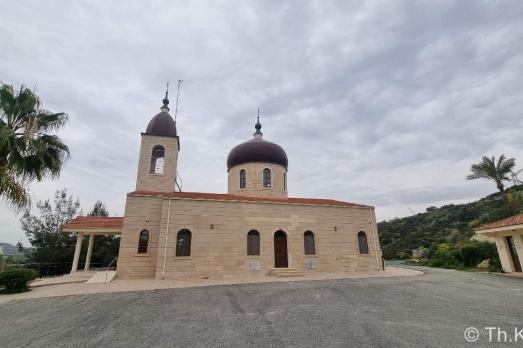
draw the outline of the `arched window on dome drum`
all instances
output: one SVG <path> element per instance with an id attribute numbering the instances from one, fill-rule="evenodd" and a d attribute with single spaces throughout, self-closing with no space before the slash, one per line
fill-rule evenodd
<path id="1" fill-rule="evenodd" d="M 190 231 L 186 229 L 183 229 L 178 232 L 177 236 L 176 249 L 176 256 L 190 256 L 191 254 L 191 239 L 192 235 Z"/>
<path id="2" fill-rule="evenodd" d="M 142 230 L 139 235 L 138 250 L 138 254 L 147 253 L 148 249 L 149 235 L 149 231 L 147 230 Z"/>
<path id="3" fill-rule="evenodd" d="M 271 188 L 271 173 L 270 169 L 266 168 L 263 171 L 263 187 L 266 188 Z"/>
<path id="4" fill-rule="evenodd" d="M 283 190 L 286 191 L 287 189 L 287 175 L 288 174 L 284 173 L 283 180 Z"/>
<path id="5" fill-rule="evenodd" d="M 155 145 L 152 150 L 149 174 L 163 174 L 164 172 L 165 154 L 165 150 L 163 146 L 159 145 Z"/>
<path id="6" fill-rule="evenodd" d="M 304 234 L 304 249 L 305 255 L 315 255 L 315 241 L 314 234 L 310 231 L 306 231 Z"/>
<path id="7" fill-rule="evenodd" d="M 359 253 L 362 254 L 369 254 L 368 244 L 367 240 L 367 236 L 365 232 L 361 231 L 358 234 L 358 239 Z"/>
<path id="8" fill-rule="evenodd" d="M 260 254 L 260 236 L 258 232 L 254 230 L 252 230 L 248 232 L 247 239 L 247 255 L 250 256 L 259 256 Z"/>
<path id="9" fill-rule="evenodd" d="M 240 172 L 240 189 L 242 189 L 246 188 L 246 172 L 243 168 Z"/>

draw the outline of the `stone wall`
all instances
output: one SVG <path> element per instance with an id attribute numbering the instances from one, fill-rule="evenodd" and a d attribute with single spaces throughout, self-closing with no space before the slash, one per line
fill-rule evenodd
<path id="1" fill-rule="evenodd" d="M 178 138 L 172 137 L 158 136 L 146 134 L 142 134 L 136 185 L 136 190 L 166 192 L 171 192 L 175 190 L 176 171 L 178 155 Z M 152 153 L 152 150 L 155 145 L 160 145 L 164 147 L 165 151 L 164 171 L 163 174 L 153 174 L 149 173 Z"/>
<path id="2" fill-rule="evenodd" d="M 513 231 L 497 232 L 495 235 L 495 239 L 498 252 L 502 266 L 505 272 L 515 272 L 515 270 L 511 255 L 510 254 L 509 247 L 505 237 L 510 236 L 513 238 L 520 263 L 523 263 L 523 231 L 519 230 L 520 231 Z"/>
<path id="3" fill-rule="evenodd" d="M 248 163 L 236 166 L 229 169 L 228 174 L 228 194 L 256 197 L 287 198 L 288 187 L 284 187 L 284 177 L 287 173 L 287 169 L 280 165 L 265 163 Z M 271 170 L 271 188 L 263 188 L 263 171 L 266 167 Z M 246 189 L 240 189 L 240 172 L 242 169 L 246 170 Z"/>
<path id="4" fill-rule="evenodd" d="M 164 201 L 161 197 L 139 197 L 127 195 L 123 227 L 118 258 L 118 264 L 117 269 L 119 277 L 132 277 L 141 278 L 154 277 L 156 266 L 158 247 L 158 243 L 162 214 L 162 205 Z M 138 254 L 138 246 L 139 234 L 144 228 L 150 232 L 148 252 L 144 254 Z"/>
<path id="5" fill-rule="evenodd" d="M 365 207 L 345 207 L 293 204 L 200 200 L 175 198 L 171 200 L 170 220 L 167 238 L 167 251 L 164 247 L 166 238 L 169 200 L 155 197 L 143 197 L 128 195 L 118 267 L 118 277 L 152 277 L 161 278 L 164 270 L 166 279 L 250 277 L 267 274 L 274 266 L 274 233 L 280 229 L 287 234 L 289 268 L 302 269 L 306 272 L 341 272 L 372 271 L 381 269 L 381 254 L 373 209 Z M 190 257 L 175 257 L 177 231 L 188 228 L 192 233 L 192 248 Z M 260 256 L 247 256 L 247 234 L 251 229 L 260 233 Z M 138 235 L 143 228 L 147 228 L 151 234 L 148 255 L 137 255 Z M 316 256 L 304 256 L 303 233 L 309 230 L 315 235 Z M 361 230 L 367 234 L 369 254 L 360 255 L 358 249 L 357 234 Z"/>

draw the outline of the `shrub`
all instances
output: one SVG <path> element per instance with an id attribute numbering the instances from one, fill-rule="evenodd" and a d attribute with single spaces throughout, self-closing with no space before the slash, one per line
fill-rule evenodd
<path id="1" fill-rule="evenodd" d="M 459 245 L 459 255 L 465 267 L 473 267 L 481 262 L 486 259 L 490 259 L 494 261 L 498 258 L 498 254 L 497 250 L 496 245 L 487 241 L 468 241 L 470 242 L 465 242 Z"/>
<path id="2" fill-rule="evenodd" d="M 18 267 L 11 267 L 13 268 L 8 268 L 1 272 L 0 273 L 0 285 L 5 287 L 5 293 L 15 293 L 27 291 L 29 290 L 27 283 L 37 278 L 38 274 L 35 270 Z"/>
<path id="3" fill-rule="evenodd" d="M 409 259 L 410 257 L 411 256 L 407 253 L 403 251 L 400 251 L 397 255 L 397 257 L 401 260 Z"/>
<path id="4" fill-rule="evenodd" d="M 427 253 L 431 255 L 429 259 L 423 264 L 433 267 L 450 268 L 455 268 L 459 267 L 459 262 L 456 258 L 456 253 L 453 247 L 446 243 L 441 243 L 432 247 Z"/>
<path id="5" fill-rule="evenodd" d="M 491 260 L 491 264 L 488 270 L 488 271 L 493 272 L 499 272 L 503 273 L 505 271 L 503 270 L 498 254 L 496 257 Z"/>

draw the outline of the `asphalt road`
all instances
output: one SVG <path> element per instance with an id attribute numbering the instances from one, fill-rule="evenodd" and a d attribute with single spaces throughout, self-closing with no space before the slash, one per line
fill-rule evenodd
<path id="1" fill-rule="evenodd" d="M 0 305 L 0 346 L 5 347 L 136 347 L 175 346 L 179 347 L 200 346 L 240 347 L 251 346 L 276 347 L 355 347 L 374 346 L 378 347 L 415 346 L 443 347 L 490 345 L 487 327 L 499 327 L 507 332 L 507 346 L 523 346 L 523 336 L 516 342 L 508 343 L 509 338 L 514 340 L 514 327 L 523 328 L 523 280 L 494 275 L 468 273 L 455 271 L 421 268 L 427 273 L 422 276 L 406 277 L 294 282 L 222 286 L 74 296 L 13 301 Z M 465 341 L 464 330 L 472 326 L 481 330 L 479 339 L 474 345 Z M 497 331 L 492 331 L 493 340 L 497 341 Z"/>

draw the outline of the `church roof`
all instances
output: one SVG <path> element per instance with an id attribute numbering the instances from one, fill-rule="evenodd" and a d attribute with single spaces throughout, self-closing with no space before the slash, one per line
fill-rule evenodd
<path id="1" fill-rule="evenodd" d="M 210 200 L 233 201 L 249 202 L 272 203 L 295 204 L 308 205 L 329 206 L 352 207 L 361 207 L 370 208 L 370 206 L 354 203 L 329 199 L 305 198 L 280 198 L 258 197 L 253 197 L 225 194 L 197 192 L 167 192 L 145 191 L 134 191 L 129 193 L 129 195 L 142 196 L 157 196 L 167 198 L 189 199 L 198 200 Z"/>
<path id="2" fill-rule="evenodd" d="M 167 111 L 162 111 L 154 116 L 150 121 L 147 127 L 145 134 L 157 135 L 162 136 L 177 137 L 176 123 L 171 116 Z"/>
<path id="3" fill-rule="evenodd" d="M 282 147 L 276 144 L 263 139 L 263 134 L 261 131 L 262 126 L 259 121 L 259 115 L 258 120 L 255 126 L 256 131 L 254 134 L 254 139 L 248 141 L 235 146 L 230 152 L 227 159 L 227 168 L 229 169 L 237 165 L 248 163 L 257 162 L 278 164 L 286 168 L 288 167 L 288 159 L 286 153 Z"/>
<path id="4" fill-rule="evenodd" d="M 161 108 L 161 112 L 154 116 L 150 121 L 147 127 L 145 134 L 174 137 L 177 137 L 176 122 L 169 113 L 169 109 L 168 104 L 169 104 L 168 93 L 167 89 L 165 97 L 162 102 L 163 102 L 163 106 Z"/>
<path id="5" fill-rule="evenodd" d="M 238 145 L 232 149 L 227 158 L 227 168 L 229 169 L 237 165 L 253 162 L 259 162 L 279 164 L 286 168 L 288 165 L 288 159 L 286 154 L 282 147 L 271 142 L 261 139 L 253 139 Z"/>

